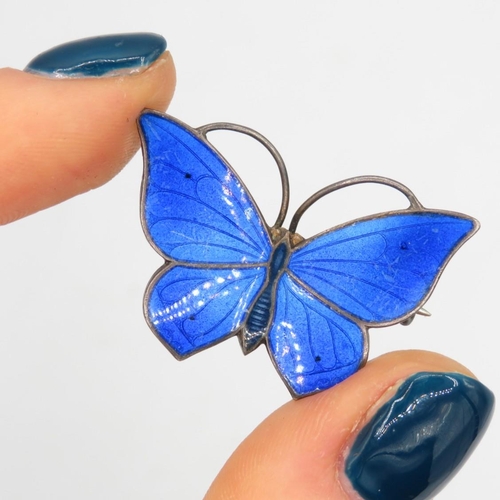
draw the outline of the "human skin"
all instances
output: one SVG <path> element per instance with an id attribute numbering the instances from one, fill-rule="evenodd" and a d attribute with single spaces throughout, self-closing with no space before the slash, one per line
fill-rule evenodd
<path id="1" fill-rule="evenodd" d="M 0 128 L 0 224 L 7 224 L 96 188 L 111 180 L 127 163 L 139 147 L 136 119 L 143 108 L 165 111 L 172 98 L 175 86 L 175 71 L 172 56 L 166 52 L 142 72 L 109 77 L 56 79 L 7 68 L 0 70 L 0 109 L 4 110 Z M 395 392 L 399 384 L 413 374 L 421 372 L 452 372 L 474 377 L 469 370 L 452 359 L 434 353 L 421 351 L 406 351 L 387 354 L 371 361 L 361 370 L 338 386 L 298 401 L 290 401 L 264 420 L 235 451 L 214 481 L 206 496 L 206 500 L 253 499 L 348 499 L 359 498 L 344 475 L 345 456 L 357 432 L 369 416 Z"/>

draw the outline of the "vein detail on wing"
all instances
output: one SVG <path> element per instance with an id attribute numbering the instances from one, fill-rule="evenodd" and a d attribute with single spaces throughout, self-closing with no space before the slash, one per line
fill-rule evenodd
<path id="1" fill-rule="evenodd" d="M 278 368 L 289 388 L 297 395 L 308 394 L 331 386 L 339 382 L 356 371 L 363 359 L 365 344 L 363 331 L 356 323 L 338 313 L 321 300 L 311 294 L 289 275 L 285 272 L 280 279 L 277 289 L 274 321 L 268 336 L 268 346 Z M 321 336 L 314 333 L 321 332 Z"/>
<path id="2" fill-rule="evenodd" d="M 377 309 L 372 309 L 354 294 L 350 293 L 346 288 L 335 284 L 335 279 L 334 275 L 345 279 L 345 281 L 353 282 L 358 281 L 374 289 L 379 291 L 392 297 L 394 301 L 402 303 L 402 306 L 409 306 L 409 302 L 403 295 L 405 290 L 402 290 L 400 295 L 394 291 L 383 287 L 374 282 L 370 282 L 353 274 L 351 275 L 344 272 L 339 272 L 326 268 L 322 268 L 315 266 L 301 268 L 297 265 L 297 269 L 300 270 L 300 274 L 305 280 L 308 276 L 315 280 L 319 280 L 327 286 L 337 290 L 339 294 L 343 295 L 358 306 L 360 310 L 365 310 L 365 317 L 374 317 L 377 313 Z M 321 298 L 335 307 L 337 305 L 327 298 L 320 295 Z M 303 282 L 296 276 L 290 273 L 294 278 L 304 286 L 308 288 L 307 284 Z M 326 276 L 331 275 L 329 280 Z"/>
<path id="3" fill-rule="evenodd" d="M 152 284 L 147 305 L 147 316 L 160 338 L 177 356 L 184 357 L 198 351 L 206 346 L 220 341 L 234 334 L 247 316 L 249 306 L 264 283 L 266 272 L 265 267 L 239 268 L 235 269 L 223 268 L 195 268 L 179 265 L 168 269 Z"/>
<path id="4" fill-rule="evenodd" d="M 212 148 L 198 137 L 175 122 L 166 120 L 155 115 L 143 115 L 141 123 L 147 147 L 149 171 L 148 183 L 145 189 L 145 222 L 153 242 L 169 259 L 187 262 L 228 263 L 257 263 L 267 261 L 272 250 L 267 228 L 254 204 L 236 175 Z"/>
<path id="5" fill-rule="evenodd" d="M 368 323 L 382 323 L 394 321 L 409 314 L 421 305 L 432 288 L 447 261 L 457 246 L 473 229 L 473 222 L 467 218 L 430 211 L 420 213 L 406 212 L 392 214 L 382 217 L 358 221 L 344 227 L 324 233 L 308 241 L 292 253 L 289 263 L 289 269 L 305 286 L 347 314 Z M 329 265 L 318 266 L 318 262 Z"/>

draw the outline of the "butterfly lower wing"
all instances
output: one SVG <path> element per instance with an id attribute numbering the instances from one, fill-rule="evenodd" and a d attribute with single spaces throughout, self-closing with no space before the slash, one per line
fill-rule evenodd
<path id="1" fill-rule="evenodd" d="M 267 261 L 271 251 L 271 245 L 265 224 L 254 202 L 237 176 L 221 156 L 197 131 L 168 116 L 148 111 L 140 115 L 139 122 L 145 157 L 145 174 L 143 184 L 142 217 L 145 231 L 154 247 L 168 260 L 202 263 L 258 263 Z"/>
<path id="2" fill-rule="evenodd" d="M 338 229 L 331 230 L 309 240 L 295 250 L 289 262 L 289 269 L 305 286 L 352 317 L 358 318 L 367 323 L 385 324 L 402 321 L 418 310 L 429 296 L 443 269 L 453 254 L 478 228 L 477 222 L 463 215 L 426 210 L 421 212 L 402 211 L 355 222 Z"/>
<path id="3" fill-rule="evenodd" d="M 367 349 L 366 333 L 362 327 L 343 316 L 303 288 L 300 284 L 284 272 L 277 286 L 276 293 L 274 319 L 267 338 L 268 349 L 277 369 L 294 397 L 302 397 L 332 387 L 357 371 L 365 361 Z"/>
<path id="4" fill-rule="evenodd" d="M 178 359 L 182 359 L 232 336 L 239 328 L 246 317 L 249 304 L 253 302 L 265 279 L 265 267 L 235 268 L 196 268 L 179 265 L 160 270 L 159 275 L 153 279 L 146 293 L 144 308 L 146 317 L 151 328 L 162 342 Z"/>

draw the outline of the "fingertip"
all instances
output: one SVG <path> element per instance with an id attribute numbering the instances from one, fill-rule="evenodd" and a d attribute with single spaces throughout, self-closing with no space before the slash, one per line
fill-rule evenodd
<path id="1" fill-rule="evenodd" d="M 145 107 L 164 111 L 171 100 L 175 86 L 175 69 L 170 52 L 165 52 L 148 68 L 138 73 L 104 78 L 54 79 L 7 68 L 0 71 L 0 103 L 4 112 L 4 118 L 0 124 L 0 136 L 4 145 L 0 153 L 0 223 L 7 223 L 53 205 L 103 184 L 116 175 L 130 159 L 139 147 L 136 118 Z"/>
<path id="2" fill-rule="evenodd" d="M 237 449 L 221 471 L 206 496 L 207 500 L 222 498 L 272 498 L 278 500 L 289 498 L 336 499 L 359 498 L 344 471 L 346 459 L 355 439 L 377 411 L 393 398 L 399 387 L 416 374 L 423 373 L 437 373 L 435 377 L 424 378 L 443 384 L 443 374 L 456 373 L 468 380 L 473 374 L 459 363 L 439 354 L 423 351 L 401 351 L 388 354 L 373 360 L 357 373 L 331 389 L 303 399 L 289 402 L 268 417 Z M 407 429 L 409 435 L 416 433 L 415 429 Z M 492 408 L 485 404 L 488 412 Z"/>
<path id="3" fill-rule="evenodd" d="M 396 360 L 401 363 L 402 371 L 389 373 L 388 387 L 361 415 L 346 443 L 337 471 L 339 482 L 348 498 L 362 498 L 368 500 L 384 500 L 420 498 L 431 498 L 444 488 L 467 460 L 483 436 L 490 422 L 494 406 L 494 395 L 487 387 L 476 379 L 468 369 L 446 357 L 422 351 L 410 351 L 383 357 L 375 366 L 375 370 L 387 370 Z M 377 371 L 368 375 L 377 377 Z M 392 375 L 398 375 L 394 381 Z"/>

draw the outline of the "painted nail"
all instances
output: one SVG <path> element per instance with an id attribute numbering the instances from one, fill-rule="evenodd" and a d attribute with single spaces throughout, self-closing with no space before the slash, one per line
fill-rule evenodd
<path id="1" fill-rule="evenodd" d="M 346 474 L 353 487 L 364 500 L 391 500 L 428 499 L 442 489 L 465 461 L 486 430 L 494 405 L 494 397 L 491 391 L 478 381 L 460 374 L 424 372 L 412 376 L 402 383 L 393 398 L 382 406 L 359 433 L 346 459 Z"/>
<path id="2" fill-rule="evenodd" d="M 81 39 L 57 46 L 36 56 L 26 67 L 25 71 L 45 76 L 60 78 L 73 78 L 111 76 L 134 73 L 141 71 L 153 63 L 166 49 L 166 41 L 162 36 L 151 33 L 130 33 L 126 34 L 117 34 Z"/>

